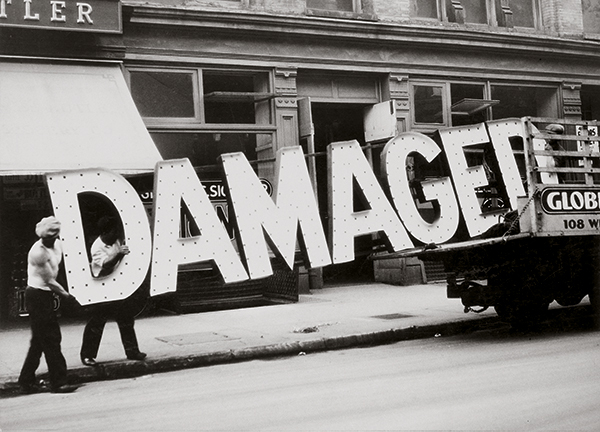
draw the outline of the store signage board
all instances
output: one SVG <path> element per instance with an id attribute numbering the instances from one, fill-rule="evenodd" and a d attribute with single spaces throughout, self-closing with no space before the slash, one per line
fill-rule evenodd
<path id="1" fill-rule="evenodd" d="M 106 33 L 122 33 L 122 19 L 121 4 L 119 0 L 0 0 L 0 27 L 13 27 L 60 30 Z"/>
<path id="2" fill-rule="evenodd" d="M 428 162 L 433 162 L 442 152 L 441 148 L 427 136 L 413 132 L 402 133 L 390 140 L 382 150 L 382 169 L 387 186 L 380 185 L 357 141 L 335 142 L 328 146 L 328 163 L 330 239 L 326 240 L 315 195 L 301 147 L 284 147 L 278 151 L 271 197 L 242 152 L 221 155 L 228 204 L 233 210 L 238 246 L 235 250 L 225 228 L 219 219 L 207 192 L 188 159 L 159 161 L 155 167 L 153 198 L 153 218 L 151 227 L 138 194 L 122 176 L 112 171 L 101 169 L 78 170 L 47 174 L 47 181 L 55 216 L 64 223 L 61 233 L 70 290 L 83 305 L 125 298 L 135 291 L 150 269 L 150 292 L 152 296 L 176 291 L 178 265 L 211 261 L 227 283 L 267 277 L 273 274 L 268 248 L 293 268 L 296 248 L 299 244 L 308 268 L 320 267 L 352 261 L 355 257 L 354 240 L 359 236 L 379 234 L 385 239 L 390 252 L 413 247 L 415 243 L 446 243 L 456 234 L 461 217 L 471 237 L 482 233 L 496 223 L 498 215 L 482 214 L 474 189 L 489 185 L 482 166 L 468 166 L 464 148 L 486 142 L 493 146 L 504 181 L 511 209 L 517 208 L 517 197 L 525 195 L 508 137 L 519 136 L 525 139 L 525 130 L 521 119 L 506 119 L 439 131 L 451 176 L 421 181 L 424 199 L 439 206 L 437 218 L 432 221 L 425 220 L 414 208 L 415 204 L 406 170 L 407 155 L 418 153 Z M 111 275 L 102 279 L 93 279 L 86 257 L 84 235 L 77 195 L 90 191 L 105 196 L 119 212 L 131 252 Z M 180 213 L 183 202 L 200 233 L 196 236 L 180 238 Z M 354 189 L 356 183 L 369 204 L 368 210 L 354 211 Z"/>

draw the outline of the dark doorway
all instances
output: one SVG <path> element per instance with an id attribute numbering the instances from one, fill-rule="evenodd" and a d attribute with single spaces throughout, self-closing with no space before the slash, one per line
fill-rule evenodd
<path id="1" fill-rule="evenodd" d="M 600 120 L 600 86 L 583 85 L 581 89 L 582 119 L 585 120 Z"/>
<path id="2" fill-rule="evenodd" d="M 356 140 L 364 146 L 364 134 L 363 111 L 366 105 L 312 103 L 312 115 L 315 131 L 315 150 L 320 156 L 316 157 L 317 189 L 320 213 L 326 234 L 329 239 L 329 226 L 328 203 L 329 197 L 327 179 L 327 146 L 333 142 L 352 140 Z M 373 281 L 373 264 L 366 259 L 371 249 L 371 239 L 368 235 L 355 240 L 356 258 L 353 262 L 329 266 L 323 269 L 323 279 L 325 284 L 334 284 L 365 281 Z M 355 202 L 359 203 L 361 193 L 355 192 Z"/>

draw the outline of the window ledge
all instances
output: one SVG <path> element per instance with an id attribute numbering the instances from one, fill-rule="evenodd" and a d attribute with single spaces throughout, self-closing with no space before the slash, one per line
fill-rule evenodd
<path id="1" fill-rule="evenodd" d="M 319 10 L 315 9 L 306 9 L 306 16 L 313 16 L 331 18 L 352 19 L 356 20 L 375 21 L 379 21 L 375 15 L 366 13 L 360 13 L 340 11 Z"/>
<path id="2" fill-rule="evenodd" d="M 242 101 L 259 102 L 272 99 L 275 97 L 275 93 L 245 92 L 233 92 L 219 91 L 215 91 L 204 95 L 205 100 L 208 100 L 216 102 Z"/>

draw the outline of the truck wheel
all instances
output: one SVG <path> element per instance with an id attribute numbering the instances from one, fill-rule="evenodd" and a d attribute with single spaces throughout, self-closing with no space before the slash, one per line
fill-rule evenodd
<path id="1" fill-rule="evenodd" d="M 600 329 L 600 285 L 594 284 L 589 294 L 589 298 L 591 305 L 592 314 L 593 320 L 593 324 L 595 329 Z"/>
<path id="2" fill-rule="evenodd" d="M 530 300 L 529 301 L 517 302 L 501 302 L 494 306 L 496 312 L 501 319 L 511 325 L 514 329 L 523 330 L 527 330 L 538 325 L 542 321 L 546 318 L 549 305 L 548 302 L 541 300 L 536 301 Z"/>

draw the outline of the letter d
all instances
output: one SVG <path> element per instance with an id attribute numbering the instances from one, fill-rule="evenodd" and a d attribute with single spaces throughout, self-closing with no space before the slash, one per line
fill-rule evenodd
<path id="1" fill-rule="evenodd" d="M 147 275 L 151 257 L 151 236 L 148 218 L 140 198 L 134 188 L 122 176 L 105 169 L 87 169 L 46 174 L 47 182 L 55 215 L 61 223 L 61 237 L 63 245 L 65 267 L 70 291 L 82 305 L 123 299 L 133 294 L 142 283 Z M 103 196 L 114 204 L 119 213 L 124 228 L 125 242 L 130 248 L 131 253 L 125 256 L 112 274 L 102 278 L 93 278 L 90 269 L 78 198 L 79 193 L 94 193 Z"/>

